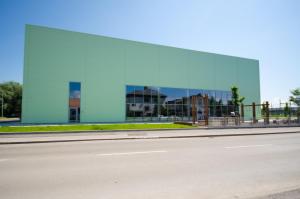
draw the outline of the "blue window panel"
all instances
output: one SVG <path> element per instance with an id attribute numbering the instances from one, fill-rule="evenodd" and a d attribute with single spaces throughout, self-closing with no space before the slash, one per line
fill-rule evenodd
<path id="1" fill-rule="evenodd" d="M 80 99 L 81 89 L 81 83 L 79 82 L 70 82 L 69 85 L 69 98 L 74 99 Z"/>
<path id="2" fill-rule="evenodd" d="M 189 89 L 188 93 L 189 91 L 189 97 L 194 96 L 203 96 L 203 90 L 197 89 Z"/>
<path id="3" fill-rule="evenodd" d="M 162 87 L 161 89 L 160 87 L 160 93 L 165 96 L 166 96 L 165 99 L 164 103 L 169 104 L 182 104 L 184 103 L 182 102 L 187 100 L 187 89 L 171 88 Z"/>
<path id="4" fill-rule="evenodd" d="M 144 99 L 144 93 L 143 95 L 144 91 L 144 86 L 135 86 L 134 89 L 134 95 L 135 103 L 143 103 Z"/>
<path id="5" fill-rule="evenodd" d="M 126 103 L 134 103 L 134 86 L 126 86 Z"/>

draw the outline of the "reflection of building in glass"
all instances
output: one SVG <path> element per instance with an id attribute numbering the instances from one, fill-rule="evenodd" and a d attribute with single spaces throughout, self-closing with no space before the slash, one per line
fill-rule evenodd
<path id="1" fill-rule="evenodd" d="M 157 116 L 158 111 L 158 107 L 156 104 L 160 101 L 164 101 L 166 97 L 166 96 L 160 93 L 159 92 L 156 88 L 148 87 L 133 87 L 128 89 L 133 91 L 126 92 L 126 96 L 127 108 L 128 115 L 131 115 L 131 117 L 151 117 L 155 115 Z"/>
<path id="2" fill-rule="evenodd" d="M 255 103 L 260 105 L 259 64 L 258 60 L 236 57 L 152 44 L 81 33 L 31 25 L 26 26 L 24 57 L 24 71 L 22 105 L 22 123 L 57 123 L 80 122 L 125 122 L 130 120 L 137 121 L 157 121 L 188 120 L 191 115 L 191 96 L 209 96 L 209 116 L 220 117 L 226 115 L 231 109 L 231 96 L 229 90 L 234 85 L 238 87 L 241 95 L 245 97 L 245 104 Z M 199 98 L 197 102 L 197 113 L 199 119 L 203 116 L 203 109 L 202 102 Z"/>
<path id="3" fill-rule="evenodd" d="M 126 86 L 126 104 L 127 102 L 126 116 L 127 120 L 135 120 L 139 121 L 144 120 L 186 120 L 190 119 L 191 115 L 191 100 L 192 96 L 198 96 L 197 105 L 197 110 L 198 120 L 203 118 L 204 109 L 201 97 L 204 97 L 204 95 L 208 95 L 210 102 L 209 108 L 210 110 L 210 116 L 215 117 L 227 116 L 232 108 L 231 95 L 231 91 L 217 91 L 211 90 L 189 89 L 176 88 L 158 87 L 136 86 Z"/>
<path id="4" fill-rule="evenodd" d="M 272 115 L 276 115 L 280 116 L 280 115 L 284 116 L 285 114 L 284 107 L 280 107 L 274 108 L 270 107 L 272 108 L 269 108 L 269 114 Z M 291 107 L 289 107 L 290 115 L 294 116 L 298 115 L 297 114 L 298 107 L 289 106 Z"/>

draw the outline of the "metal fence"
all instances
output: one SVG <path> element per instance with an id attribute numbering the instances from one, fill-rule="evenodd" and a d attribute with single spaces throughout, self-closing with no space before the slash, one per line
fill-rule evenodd
<path id="1" fill-rule="evenodd" d="M 237 107 L 232 105 L 222 106 L 209 106 L 208 103 L 204 103 L 202 108 L 195 108 L 195 110 L 205 110 L 201 116 L 202 117 L 197 117 L 198 121 L 196 119 L 192 120 L 194 124 L 202 126 L 215 127 L 265 127 L 288 126 L 300 126 L 300 107 L 284 108 L 274 111 L 274 108 L 270 108 L 270 106 L 268 102 L 261 104 L 254 104 L 256 103 L 248 104 L 243 104 Z"/>

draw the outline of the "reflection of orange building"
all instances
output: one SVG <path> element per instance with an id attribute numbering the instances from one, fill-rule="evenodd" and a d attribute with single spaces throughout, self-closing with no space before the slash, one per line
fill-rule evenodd
<path id="1" fill-rule="evenodd" d="M 76 98 L 78 99 L 74 98 L 73 99 L 69 99 L 69 107 L 80 107 L 80 99 Z"/>

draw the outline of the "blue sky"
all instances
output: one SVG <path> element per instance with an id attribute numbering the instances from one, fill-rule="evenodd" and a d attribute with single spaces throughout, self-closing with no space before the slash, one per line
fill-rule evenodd
<path id="1" fill-rule="evenodd" d="M 22 82 L 23 68 L 24 30 L 25 24 L 32 24 L 59 28 L 108 36 L 191 49 L 257 59 L 260 61 L 261 95 L 262 100 L 269 100 L 274 104 L 279 102 L 279 98 L 285 101 L 290 94 L 289 90 L 300 86 L 300 0 L 209 0 L 205 1 L 197 0 L 193 1 L 185 0 L 89 0 L 0 0 L 0 82 L 12 80 Z"/>

